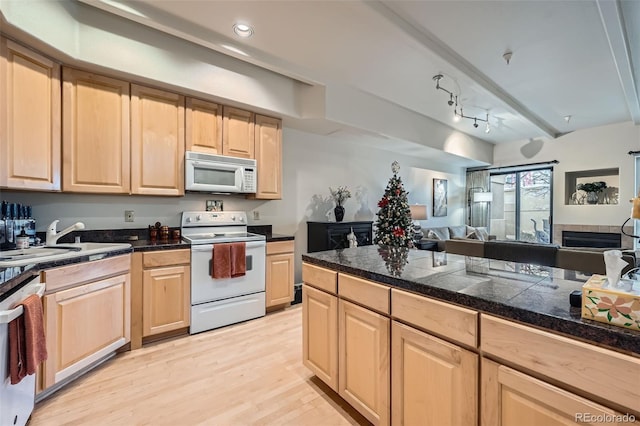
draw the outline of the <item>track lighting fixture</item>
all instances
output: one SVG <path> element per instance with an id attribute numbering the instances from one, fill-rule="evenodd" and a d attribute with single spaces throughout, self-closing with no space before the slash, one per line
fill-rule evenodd
<path id="1" fill-rule="evenodd" d="M 485 119 L 480 118 L 473 116 L 468 116 L 464 115 L 462 105 L 460 105 L 460 109 L 458 112 L 458 95 L 455 95 L 450 91 L 440 85 L 440 81 L 444 76 L 441 74 L 437 74 L 432 78 L 436 83 L 436 90 L 441 90 L 445 92 L 450 95 L 450 99 L 447 102 L 449 106 L 454 106 L 454 122 L 458 122 L 461 118 L 465 118 L 473 121 L 473 127 L 478 129 L 479 125 L 478 122 L 486 122 L 485 133 L 489 133 L 491 130 L 489 123 L 489 114 L 487 113 Z"/>

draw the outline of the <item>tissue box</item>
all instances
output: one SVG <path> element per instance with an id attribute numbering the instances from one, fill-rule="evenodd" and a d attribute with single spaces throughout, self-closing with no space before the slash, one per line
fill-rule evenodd
<path id="1" fill-rule="evenodd" d="M 640 330 L 640 291 L 637 289 L 628 290 L 620 288 L 602 287 L 608 284 L 606 276 L 594 274 L 582 287 L 582 308 L 581 317 L 584 318 L 636 330 Z M 627 287 L 629 287 L 630 282 L 626 281 Z M 637 287 L 640 283 L 636 282 Z"/>

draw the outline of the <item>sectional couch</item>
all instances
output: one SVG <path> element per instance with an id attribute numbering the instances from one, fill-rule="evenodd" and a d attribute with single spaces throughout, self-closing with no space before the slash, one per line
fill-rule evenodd
<path id="1" fill-rule="evenodd" d="M 420 242 L 432 242 L 436 244 L 437 251 L 445 251 L 445 241 L 452 239 L 467 239 L 480 241 L 495 239 L 495 236 L 489 235 L 485 227 L 480 227 L 476 228 L 465 225 L 459 225 L 457 226 L 450 226 L 436 227 L 422 228 L 422 232 L 423 236 Z"/>
<path id="2" fill-rule="evenodd" d="M 603 251 L 611 249 L 587 248 L 566 248 L 555 245 L 514 241 L 483 241 L 468 239 L 450 239 L 445 241 L 445 251 L 449 253 L 478 257 L 535 264 L 560 268 L 594 274 L 606 274 Z M 629 265 L 622 271 L 625 273 L 636 265 L 636 260 L 633 251 L 623 251 L 623 258 Z"/>

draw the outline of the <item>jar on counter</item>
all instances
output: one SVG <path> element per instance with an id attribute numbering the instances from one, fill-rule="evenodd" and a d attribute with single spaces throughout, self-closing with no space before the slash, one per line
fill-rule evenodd
<path id="1" fill-rule="evenodd" d="M 25 249 L 29 248 L 29 237 L 26 233 L 24 227 L 23 225 L 20 234 L 16 236 L 16 241 L 15 241 L 17 250 L 18 249 Z"/>
<path id="2" fill-rule="evenodd" d="M 167 240 L 169 237 L 169 227 L 167 226 L 161 226 L 160 229 L 160 238 L 164 240 Z"/>

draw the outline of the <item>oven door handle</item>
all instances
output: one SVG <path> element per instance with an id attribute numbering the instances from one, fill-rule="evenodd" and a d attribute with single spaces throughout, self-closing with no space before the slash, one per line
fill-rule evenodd
<path id="1" fill-rule="evenodd" d="M 0 324 L 6 324 L 12 321 L 22 315 L 24 311 L 23 305 L 19 305 L 13 309 L 4 311 L 0 311 Z M 38 297 L 42 297 L 44 293 L 45 289 L 45 283 L 34 284 L 33 292 L 29 293 L 29 295 L 37 293 Z"/>
<path id="2" fill-rule="evenodd" d="M 211 252 L 216 244 L 204 244 L 202 245 L 191 245 L 191 252 Z M 247 249 L 259 247 L 266 246 L 266 241 L 246 241 L 246 247 Z"/>

